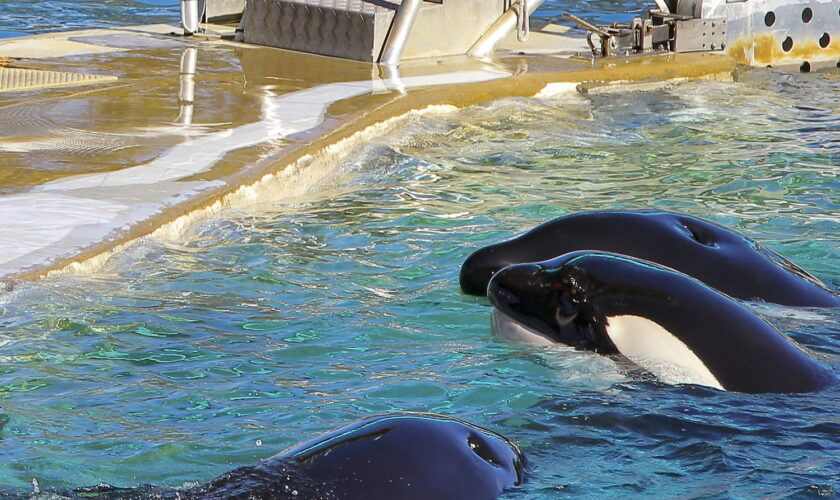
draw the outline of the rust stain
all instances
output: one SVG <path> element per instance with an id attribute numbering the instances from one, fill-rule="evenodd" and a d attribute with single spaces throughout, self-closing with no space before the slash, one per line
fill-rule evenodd
<path id="1" fill-rule="evenodd" d="M 727 50 L 727 54 L 741 64 L 754 64 L 758 65 L 780 63 L 788 63 L 808 61 L 827 61 L 840 59 L 840 36 L 833 38 L 827 47 L 821 47 L 817 39 L 793 39 L 793 45 L 789 51 L 785 51 L 782 46 L 783 41 L 773 34 L 766 33 L 750 38 L 741 38 L 730 44 Z"/>
<path id="2" fill-rule="evenodd" d="M 752 59 L 753 39 L 744 39 L 742 38 L 730 43 L 726 50 L 727 54 L 735 60 L 739 64 L 748 65 Z"/>
<path id="3" fill-rule="evenodd" d="M 758 35 L 754 39 L 754 59 L 756 63 L 765 64 L 779 61 L 788 57 L 786 53 L 782 49 L 782 41 L 779 41 L 773 34 Z"/>

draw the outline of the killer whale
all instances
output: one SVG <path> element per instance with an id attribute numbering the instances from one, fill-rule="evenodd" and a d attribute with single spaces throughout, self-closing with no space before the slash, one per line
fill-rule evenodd
<path id="1" fill-rule="evenodd" d="M 655 262 L 685 273 L 730 296 L 745 300 L 758 300 L 791 306 L 840 307 L 840 299 L 816 278 L 791 262 L 747 237 L 722 226 L 696 217 L 659 210 L 607 210 L 572 214 L 549 221 L 513 239 L 482 248 L 472 253 L 462 265 L 459 278 L 462 292 L 474 295 L 485 295 L 490 278 L 499 270 L 512 264 L 543 261 L 577 250 L 597 250 L 617 253 Z"/>
<path id="2" fill-rule="evenodd" d="M 120 488 L 105 484 L 74 490 L 72 498 L 124 499 L 153 498 L 194 500 L 295 499 L 350 500 L 431 499 L 453 500 L 462 499 L 496 499 L 506 489 L 515 487 L 523 482 L 524 457 L 513 442 L 496 433 L 461 420 L 437 414 L 417 412 L 399 412 L 366 417 L 296 445 L 256 464 L 233 469 L 206 483 L 187 489 L 168 489 L 151 486 Z"/>
<path id="3" fill-rule="evenodd" d="M 735 300 L 680 272 L 652 262 L 609 252 L 577 251 L 540 263 L 515 264 L 499 271 L 490 281 L 487 292 L 491 302 L 504 316 L 522 326 L 518 334 L 533 333 L 539 341 L 551 341 L 606 355 L 622 355 L 666 382 L 699 384 L 725 390 L 749 393 L 786 393 L 815 391 L 836 382 L 834 375 L 810 357 L 776 329 Z"/>

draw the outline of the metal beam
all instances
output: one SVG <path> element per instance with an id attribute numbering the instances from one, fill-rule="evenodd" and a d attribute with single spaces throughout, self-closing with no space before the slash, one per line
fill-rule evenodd
<path id="1" fill-rule="evenodd" d="M 518 1 L 502 14 L 499 18 L 469 50 L 466 54 L 477 57 L 483 57 L 488 55 L 494 51 L 496 45 L 508 35 L 512 30 L 516 29 L 518 21 L 522 15 L 529 16 L 541 6 L 544 0 L 528 0 L 526 4 L 527 8 L 527 12 L 522 12 L 522 3 Z"/>
<path id="2" fill-rule="evenodd" d="M 398 65 L 420 8 L 423 0 L 403 0 L 393 20 L 391 29 L 385 42 L 380 61 L 381 64 L 390 65 Z"/>

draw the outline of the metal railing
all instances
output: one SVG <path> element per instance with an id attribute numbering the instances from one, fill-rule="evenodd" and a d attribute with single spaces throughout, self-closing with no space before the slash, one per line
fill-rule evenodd
<path id="1" fill-rule="evenodd" d="M 527 38 L 527 28 L 529 16 L 539 8 L 544 2 L 544 0 L 516 0 L 511 6 L 482 36 L 469 50 L 467 54 L 471 56 L 479 57 L 483 57 L 487 56 L 493 52 L 497 44 L 509 34 L 512 30 L 517 29 L 518 38 L 521 40 Z"/>
<path id="2" fill-rule="evenodd" d="M 191 35 L 201 31 L 199 24 L 203 16 L 203 12 L 205 8 L 205 0 L 181 0 L 181 21 L 184 31 L 184 35 Z"/>
<path id="3" fill-rule="evenodd" d="M 386 39 L 380 60 L 380 64 L 391 65 L 398 65 L 407 42 L 410 33 L 422 4 L 423 0 L 403 0 L 394 17 L 391 28 Z"/>

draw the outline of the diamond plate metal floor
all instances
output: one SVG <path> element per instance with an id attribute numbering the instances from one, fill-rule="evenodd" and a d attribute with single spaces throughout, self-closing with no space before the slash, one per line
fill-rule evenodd
<path id="1" fill-rule="evenodd" d="M 242 22 L 244 42 L 368 62 L 378 61 L 392 22 L 402 0 L 247 0 Z M 408 40 L 404 59 L 465 53 L 480 35 L 504 12 L 505 0 L 457 0 L 443 3 L 424 2 Z"/>
<path id="2" fill-rule="evenodd" d="M 361 0 L 248 0 L 243 18 L 244 41 L 250 43 L 363 61 L 377 60 L 395 9 Z"/>

